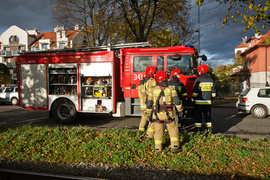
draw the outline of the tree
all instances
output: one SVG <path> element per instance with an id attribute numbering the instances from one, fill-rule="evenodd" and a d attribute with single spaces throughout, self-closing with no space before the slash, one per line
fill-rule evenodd
<path id="1" fill-rule="evenodd" d="M 135 0 L 116 0 L 120 6 L 123 18 L 125 19 L 127 25 L 133 36 L 131 40 L 133 41 L 140 42 L 150 40 L 157 46 L 169 46 L 178 45 L 190 41 L 194 42 L 193 36 L 194 30 L 193 26 L 189 21 L 189 12 L 191 7 L 188 1 L 168 0 L 143 0 L 139 1 Z"/>
<path id="2" fill-rule="evenodd" d="M 1 63 L 0 64 L 0 84 L 9 84 L 10 82 L 10 72 L 8 68 L 5 64 Z"/>
<path id="3" fill-rule="evenodd" d="M 114 0 L 55 0 L 55 6 L 53 10 L 53 16 L 56 21 L 70 28 L 77 24 L 83 27 L 82 31 L 85 41 L 86 46 L 93 46 L 106 44 L 109 42 L 113 43 L 119 40 L 119 35 L 118 27 L 122 24 L 118 17 L 118 13 L 115 7 Z"/>
<path id="4" fill-rule="evenodd" d="M 208 0 L 211 1 L 215 1 L 221 4 L 229 4 L 229 7 L 227 12 L 224 16 L 223 18 L 223 22 L 221 27 L 224 28 L 225 24 L 227 24 L 230 19 L 233 23 L 238 22 L 239 15 L 242 20 L 242 24 L 243 23 L 247 25 L 244 29 L 244 33 L 245 32 L 252 27 L 256 32 L 256 33 L 260 34 L 262 29 L 269 29 L 270 19 L 269 9 L 270 7 L 270 0 L 217 0 Z M 197 0 L 196 5 L 197 5 L 201 6 L 204 2 L 204 0 Z"/>
<path id="5" fill-rule="evenodd" d="M 234 92 L 235 93 L 241 91 L 239 83 L 239 77 L 231 77 L 232 74 L 241 70 L 242 66 L 240 66 L 235 60 L 235 62 L 234 64 L 226 65 L 221 65 L 216 68 L 214 72 L 216 79 L 215 78 L 215 83 L 217 87 L 218 94 L 219 96 L 224 95 L 226 96 L 229 95 Z"/>
<path id="6" fill-rule="evenodd" d="M 83 28 L 82 33 L 83 33 L 88 46 L 103 45 L 103 44 L 123 42 L 136 42 L 151 41 L 151 44 L 158 46 L 164 46 L 177 45 L 189 41 L 194 44 L 195 40 L 193 35 L 194 31 L 193 25 L 189 22 L 189 11 L 191 7 L 188 1 L 168 0 L 86 0 L 55 0 L 55 6 L 53 10 L 53 16 L 58 22 L 68 27 L 71 27 L 77 24 L 81 25 Z"/>

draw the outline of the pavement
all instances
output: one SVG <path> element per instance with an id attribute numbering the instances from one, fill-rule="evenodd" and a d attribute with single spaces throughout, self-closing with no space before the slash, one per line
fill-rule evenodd
<path id="1" fill-rule="evenodd" d="M 224 100 L 222 99 L 218 100 L 220 99 L 215 99 L 214 102 L 213 106 L 218 107 L 234 108 L 236 108 L 236 104 L 237 100 Z"/>
<path id="2" fill-rule="evenodd" d="M 236 108 L 236 102 L 232 102 L 234 103 L 230 103 L 222 104 L 214 105 L 212 106 L 219 107 L 232 108 Z"/>
<path id="3" fill-rule="evenodd" d="M 269 133 L 265 132 L 264 128 L 261 127 L 262 125 L 263 127 L 266 122 L 263 121 L 269 121 L 266 119 L 260 119 L 260 123 L 256 124 L 252 124 L 254 123 L 254 119 L 248 118 L 245 119 L 239 122 L 230 128 L 228 131 L 224 132 L 224 134 L 228 136 L 237 137 L 243 139 L 249 140 L 254 139 L 261 139 L 265 140 L 270 141 L 270 138 Z M 216 100 L 213 102 L 217 101 L 221 101 L 216 104 L 216 106 L 214 103 L 213 107 L 226 108 L 233 108 L 237 110 L 236 105 L 237 100 L 228 100 L 228 102 L 227 102 L 223 100 Z M 229 118 L 228 117 L 227 121 L 230 121 L 230 119 L 234 119 L 235 118 L 236 123 L 238 119 L 233 116 Z M 238 112 L 237 114 L 241 116 L 246 114 L 243 112 Z"/>

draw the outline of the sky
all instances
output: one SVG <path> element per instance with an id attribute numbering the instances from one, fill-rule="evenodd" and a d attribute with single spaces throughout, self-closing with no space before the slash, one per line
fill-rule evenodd
<path id="1" fill-rule="evenodd" d="M 225 14 L 228 8 L 229 7 L 223 6 L 218 7 L 217 3 L 207 3 L 200 7 L 200 54 L 205 54 L 208 58 L 206 64 L 210 64 L 212 67 L 216 67 L 220 65 L 227 65 L 233 63 L 234 53 L 234 48 L 242 43 L 242 38 L 246 36 L 248 39 L 255 35 L 253 28 L 246 33 L 244 33 L 244 27 L 242 23 L 232 24 L 230 21 L 230 24 L 225 26 L 224 30 L 220 30 L 221 23 L 219 21 Z M 10 0 L 1 2 L 0 10 L 1 14 L 0 23 L 0 35 L 11 26 L 15 25 L 24 30 L 36 28 L 39 32 L 51 32 L 57 24 L 52 18 L 52 11 L 53 5 L 50 0 Z M 190 20 L 198 27 L 198 7 L 194 7 L 195 3 L 195 0 L 191 0 L 192 7 Z M 193 45 L 198 49 L 198 43 Z M 268 31 L 262 31 L 262 34 L 266 33 Z"/>

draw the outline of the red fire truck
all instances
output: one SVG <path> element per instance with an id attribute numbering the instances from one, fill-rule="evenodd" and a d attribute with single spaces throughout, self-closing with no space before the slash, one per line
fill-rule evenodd
<path id="1" fill-rule="evenodd" d="M 192 88 L 197 76 L 195 70 L 199 64 L 198 55 L 194 47 L 185 45 L 172 47 L 152 48 L 147 41 L 142 43 L 135 43 L 75 49 L 67 49 L 50 51 L 34 52 L 27 52 L 18 56 L 16 63 L 18 75 L 19 100 L 19 106 L 29 110 L 42 110 L 49 111 L 51 116 L 62 124 L 69 124 L 75 121 L 77 113 L 109 113 L 117 117 L 141 115 L 140 106 L 138 96 L 138 84 L 145 74 L 145 68 L 151 65 L 156 66 L 159 70 L 166 71 L 177 67 L 182 72 L 181 80 L 185 85 L 188 92 L 188 98 L 191 99 L 192 92 Z M 185 113 L 192 107 L 189 100 L 184 103 Z M 206 56 L 202 56 L 202 60 L 206 60 Z"/>

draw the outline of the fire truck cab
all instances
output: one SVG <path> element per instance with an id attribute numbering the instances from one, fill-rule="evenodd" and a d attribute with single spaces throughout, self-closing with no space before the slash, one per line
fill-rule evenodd
<path id="1" fill-rule="evenodd" d="M 188 92 L 188 97 L 191 98 L 193 85 L 197 75 L 195 71 L 198 65 L 198 55 L 195 49 L 191 46 L 181 46 L 157 48 L 149 48 L 149 43 L 131 43 L 119 45 L 76 49 L 68 49 L 60 51 L 29 52 L 19 55 L 16 62 L 18 75 L 19 100 L 19 106 L 29 110 L 44 110 L 49 111 L 51 116 L 62 124 L 69 124 L 75 121 L 77 112 L 86 113 L 109 113 L 116 117 L 131 116 L 137 116 L 141 115 L 140 106 L 138 96 L 138 86 L 140 81 L 144 76 L 146 67 L 151 66 L 156 66 L 159 70 L 166 71 L 175 68 L 180 69 L 182 75 L 180 80 L 184 83 Z"/>

